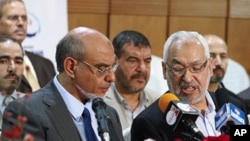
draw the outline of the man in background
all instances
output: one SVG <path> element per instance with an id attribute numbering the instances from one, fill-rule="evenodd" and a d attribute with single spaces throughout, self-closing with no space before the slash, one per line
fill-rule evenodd
<path id="1" fill-rule="evenodd" d="M 210 92 L 214 92 L 216 99 L 217 97 L 217 101 L 218 107 L 222 107 L 225 103 L 229 102 L 233 104 L 242 110 L 245 114 L 247 120 L 247 114 L 249 114 L 248 109 L 248 108 L 242 99 L 237 95 L 231 91 L 226 88 L 223 83 L 222 80 L 224 77 L 227 70 L 228 64 L 228 49 L 227 45 L 224 40 L 220 37 L 216 35 L 212 34 L 206 34 L 208 35 L 204 35 L 204 36 L 207 41 L 209 46 L 210 56 L 212 58 L 213 62 L 213 74 L 210 80 L 209 86 L 208 89 Z M 248 120 L 245 121 L 248 123 Z"/>
<path id="2" fill-rule="evenodd" d="M 116 81 L 112 83 L 110 88 L 105 97 L 106 103 L 115 108 L 119 115 L 124 133 L 126 135 L 126 131 L 130 131 L 129 129 L 135 117 L 157 99 L 162 93 L 157 92 L 152 90 L 145 87 L 150 77 L 151 62 L 152 58 L 151 53 L 151 46 L 149 40 L 141 33 L 136 31 L 130 30 L 124 30 L 116 35 L 113 40 L 113 44 L 116 56 L 117 56 L 117 67 L 115 73 Z"/>
<path id="3" fill-rule="evenodd" d="M 204 35 L 204 36 L 207 41 L 209 46 L 210 56 L 213 60 L 214 67 L 213 68 L 213 75 L 210 80 L 209 87 L 209 91 L 214 92 L 218 89 L 220 88 L 224 88 L 226 89 L 221 81 L 222 81 L 227 70 L 228 63 L 228 59 L 227 46 L 224 40 L 216 35 L 210 34 L 206 34 L 208 35 Z"/>
<path id="4" fill-rule="evenodd" d="M 25 95 L 26 94 L 17 91 L 15 90 L 19 87 L 23 73 L 23 50 L 21 46 L 18 41 L 12 38 L 1 36 L 0 37 L 0 128 L 1 130 L 3 116 L 2 115 L 6 107 L 9 103 L 10 102 Z M 0 130 L 0 134 L 1 136 L 1 132 Z"/>
<path id="5" fill-rule="evenodd" d="M 27 32 L 28 20 L 26 8 L 24 2 L 21 0 L 0 0 L 0 35 L 8 36 L 16 39 L 21 45 L 22 43 L 26 37 Z M 25 93 L 27 92 L 31 92 L 37 90 L 42 87 L 56 74 L 55 69 L 53 63 L 49 60 L 33 53 L 32 52 L 24 51 L 24 75 L 22 78 L 21 83 L 18 89 L 20 91 Z"/>

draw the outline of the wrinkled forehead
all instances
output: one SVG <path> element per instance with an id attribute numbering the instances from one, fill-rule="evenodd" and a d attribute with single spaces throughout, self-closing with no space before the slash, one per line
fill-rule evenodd
<path id="1" fill-rule="evenodd" d="M 110 59 L 114 61 L 115 57 L 114 48 L 112 45 L 112 44 L 108 38 L 102 35 L 97 33 L 98 34 L 93 34 L 89 35 L 84 38 L 85 58 L 85 59 L 89 58 L 93 58 L 93 55 L 99 56 L 95 58 L 97 59 L 104 60 L 110 60 Z"/>
<path id="2" fill-rule="evenodd" d="M 24 4 L 25 3 L 23 3 L 19 1 L 12 1 L 14 2 L 6 3 L 7 4 L 3 5 L 2 14 L 12 15 L 16 15 L 27 16 L 27 13 L 26 8 Z"/>
<path id="3" fill-rule="evenodd" d="M 172 62 L 174 60 L 178 60 L 181 62 L 187 63 L 197 61 L 206 59 L 205 50 L 201 43 L 198 41 L 194 39 L 190 39 L 186 40 L 177 40 L 170 46 L 168 54 L 168 61 Z"/>

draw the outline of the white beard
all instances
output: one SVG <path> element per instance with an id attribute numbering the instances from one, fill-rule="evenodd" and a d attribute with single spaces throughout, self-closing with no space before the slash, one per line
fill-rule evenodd
<path id="1" fill-rule="evenodd" d="M 89 93 L 84 90 L 79 86 L 76 84 L 77 89 L 79 90 L 81 94 L 85 96 L 86 98 L 91 99 L 97 98 L 97 96 L 93 93 Z"/>

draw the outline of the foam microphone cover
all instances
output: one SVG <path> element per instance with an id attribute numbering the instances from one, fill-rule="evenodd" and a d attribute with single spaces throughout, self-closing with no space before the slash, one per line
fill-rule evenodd
<path id="1" fill-rule="evenodd" d="M 162 113 L 166 113 L 165 112 L 167 109 L 171 101 L 179 101 L 179 99 L 175 94 L 171 93 L 167 93 L 163 95 L 162 95 L 159 100 L 158 104 L 160 109 Z"/>
<path id="2" fill-rule="evenodd" d="M 164 117 L 166 122 L 167 130 L 169 130 L 165 132 L 170 132 L 170 136 L 179 137 L 182 139 L 191 140 L 189 139 L 195 140 L 199 140 L 203 138 L 204 137 L 197 127 L 195 123 L 196 118 L 197 120 L 198 113 L 199 115 L 198 110 L 197 110 L 187 103 L 180 101 L 179 100 L 175 94 L 169 93 L 167 93 L 160 97 L 160 98 L 158 102 L 159 109 L 160 109 L 163 114 L 164 112 Z"/>

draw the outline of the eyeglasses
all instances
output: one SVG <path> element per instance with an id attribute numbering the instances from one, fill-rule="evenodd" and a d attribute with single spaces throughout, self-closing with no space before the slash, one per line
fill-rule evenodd
<path id="1" fill-rule="evenodd" d="M 90 64 L 85 61 L 81 62 L 91 68 L 92 71 L 96 74 L 97 73 L 102 76 L 106 75 L 107 74 L 111 71 L 115 72 L 113 71 L 115 71 L 117 67 L 116 66 L 118 65 L 115 65 L 107 67 L 97 68 L 97 67 Z"/>
<path id="2" fill-rule="evenodd" d="M 199 73 L 203 71 L 207 64 L 207 58 L 205 62 L 201 64 L 197 64 L 185 67 L 183 66 L 177 65 L 179 66 L 171 66 L 166 63 L 167 67 L 168 67 L 169 71 L 171 71 L 174 75 L 179 76 L 183 75 L 187 68 L 190 72 L 195 73 Z"/>

